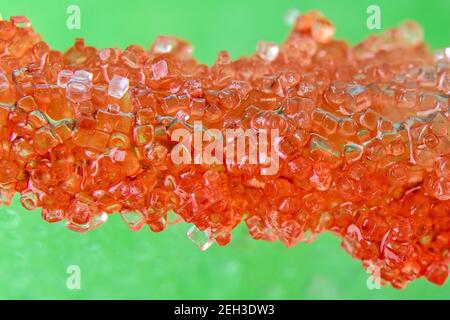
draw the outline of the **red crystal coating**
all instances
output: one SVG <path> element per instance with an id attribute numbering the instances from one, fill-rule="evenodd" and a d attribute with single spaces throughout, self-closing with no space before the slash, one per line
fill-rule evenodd
<path id="1" fill-rule="evenodd" d="M 213 240 L 220 245 L 227 244 L 235 227 L 244 220 L 253 238 L 270 241 L 280 240 L 287 246 L 310 241 L 321 232 L 330 231 L 342 238 L 342 247 L 366 267 L 378 267 L 383 282 L 400 288 L 412 280 L 423 276 L 440 286 L 447 279 L 450 247 L 450 123 L 449 119 L 450 49 L 430 54 L 423 42 L 421 28 L 413 22 L 407 22 L 380 35 L 373 35 L 354 47 L 333 38 L 334 26 L 316 11 L 298 17 L 289 38 L 279 47 L 267 42 L 259 43 L 255 55 L 232 60 L 227 52 L 221 52 L 212 68 L 198 63 L 192 58 L 190 44 L 172 37 L 159 37 L 148 51 L 134 44 L 125 49 L 94 49 L 79 39 L 64 53 L 53 50 L 34 32 L 28 19 L 19 16 L 0 23 L 0 204 L 8 205 L 16 192 L 20 192 L 22 205 L 29 210 L 41 207 L 43 219 L 50 222 L 66 221 L 68 229 L 83 232 L 101 225 L 109 215 L 118 212 L 134 232 L 146 224 L 155 232 L 161 231 L 169 224 L 184 220 L 205 233 L 207 242 L 201 245 L 204 250 Z M 279 149 L 280 165 L 276 175 L 262 175 L 263 164 L 175 164 L 170 158 L 176 142 L 170 139 L 175 129 L 182 128 L 192 133 L 196 120 L 209 129 L 243 128 L 257 131 L 263 128 L 277 128 L 280 133 Z M 186 148 L 194 153 L 190 143 Z"/>

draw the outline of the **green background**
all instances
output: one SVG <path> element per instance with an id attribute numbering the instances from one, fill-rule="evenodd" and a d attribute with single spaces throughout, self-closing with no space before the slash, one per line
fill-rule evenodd
<path id="1" fill-rule="evenodd" d="M 368 274 L 340 248 L 339 240 L 330 234 L 321 235 L 312 245 L 301 244 L 290 250 L 279 244 L 253 241 L 242 226 L 234 231 L 232 244 L 224 248 L 213 246 L 206 252 L 200 252 L 185 236 L 189 225 L 183 224 L 172 227 L 160 234 L 155 234 L 146 228 L 137 233 L 132 233 L 118 216 L 112 216 L 106 225 L 87 234 L 79 234 L 66 230 L 62 224 L 50 225 L 41 220 L 39 212 L 28 212 L 21 208 L 17 198 L 12 207 L 0 207 L 0 298 L 11 299 L 15 298 L 38 299 L 43 298 L 70 299 L 117 298 L 152 299 L 156 298 L 203 299 L 261 298 L 310 299 L 450 298 L 450 281 L 440 288 L 422 279 L 399 291 L 388 287 L 377 290 L 368 290 L 366 284 Z M 147 47 L 158 34 L 176 35 L 188 40 L 194 45 L 196 57 L 202 62 L 212 63 L 220 50 L 228 49 L 234 57 L 251 53 L 259 40 L 281 42 L 290 29 L 282 20 L 287 10 L 294 7 L 302 11 L 315 8 L 320 9 L 336 24 L 338 37 L 347 39 L 354 44 L 372 32 L 366 28 L 366 7 L 371 4 L 380 5 L 382 28 L 392 27 L 408 17 L 424 25 L 427 40 L 433 48 L 449 46 L 450 1 L 444 0 L 331 1 L 243 0 L 212 1 L 198 0 L 183 1 L 177 0 L 152 1 L 136 0 L 123 1 L 61 0 L 0 0 L 0 12 L 4 18 L 14 15 L 27 15 L 44 38 L 54 48 L 63 50 L 71 44 L 76 37 L 84 37 L 88 43 L 100 47 L 125 47 L 133 42 Z M 71 3 L 81 7 L 81 30 L 67 30 L 66 25 L 66 9 Z M 71 264 L 81 267 L 81 290 L 70 290 L 66 288 L 67 269 Z"/>

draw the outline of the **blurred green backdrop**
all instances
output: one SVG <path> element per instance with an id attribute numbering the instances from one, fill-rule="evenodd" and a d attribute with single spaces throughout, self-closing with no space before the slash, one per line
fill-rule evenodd
<path id="1" fill-rule="evenodd" d="M 301 244 L 289 250 L 278 243 L 265 243 L 252 240 L 242 226 L 234 231 L 232 244 L 224 248 L 213 246 L 206 252 L 200 252 L 186 237 L 187 225 L 183 224 L 172 227 L 160 234 L 151 233 L 148 228 L 136 233 L 130 232 L 118 216 L 113 216 L 102 228 L 83 235 L 66 230 L 61 224 L 50 225 L 41 220 L 39 212 L 28 212 L 21 208 L 17 197 L 12 207 L 0 207 L 0 298 L 9 299 L 19 298 L 32 299 L 48 298 L 65 299 L 119 298 L 150 299 L 158 298 L 199 299 L 281 298 L 288 299 L 357 299 L 450 298 L 450 280 L 441 288 L 422 280 L 416 281 L 401 291 L 386 287 L 379 290 L 368 290 L 366 284 L 368 274 L 339 247 L 339 240 L 330 234 L 321 235 L 312 245 Z M 316 8 L 325 13 L 337 25 L 337 37 L 344 38 L 353 43 L 363 39 L 371 32 L 366 26 L 366 10 L 369 4 L 380 5 L 382 29 L 394 26 L 404 19 L 414 19 L 424 26 L 427 41 L 434 49 L 450 45 L 449 27 L 450 5 L 449 0 L 348 0 L 292 1 L 192 0 L 188 1 L 172 0 L 157 1 L 149 0 L 110 1 L 100 0 L 0 0 L 0 13 L 5 18 L 14 15 L 27 15 L 44 38 L 54 48 L 65 50 L 76 37 L 84 37 L 89 44 L 99 47 L 125 47 L 133 42 L 147 47 L 159 33 L 176 35 L 188 40 L 194 45 L 196 57 L 203 62 L 212 63 L 220 50 L 228 49 L 234 57 L 251 53 L 259 40 L 281 42 L 289 30 L 282 18 L 290 7 L 303 11 Z M 70 290 L 66 288 L 67 269 L 71 264 L 81 267 L 81 290 Z M 81 8 L 81 30 L 66 29 L 67 7 L 74 4 Z"/>

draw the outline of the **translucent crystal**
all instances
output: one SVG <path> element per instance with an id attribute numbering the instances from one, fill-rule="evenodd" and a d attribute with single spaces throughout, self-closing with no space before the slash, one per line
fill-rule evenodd
<path id="1" fill-rule="evenodd" d="M 196 226 L 192 226 L 187 233 L 188 238 L 202 251 L 205 251 L 212 245 L 214 241 L 211 237 L 209 230 L 202 231 L 197 228 Z"/>
<path id="2" fill-rule="evenodd" d="M 165 60 L 161 60 L 154 64 L 152 64 L 152 69 L 155 80 L 160 80 L 158 79 L 165 78 L 168 74 L 168 68 L 167 63 Z"/>
<path id="3" fill-rule="evenodd" d="M 65 88 L 73 76 L 73 72 L 69 70 L 61 70 L 58 74 L 57 81 L 57 85 L 61 87 Z"/>
<path id="4" fill-rule="evenodd" d="M 302 239 L 301 241 L 307 243 L 312 243 L 315 239 L 317 236 L 317 234 L 310 229 L 306 229 L 303 234 Z"/>
<path id="5" fill-rule="evenodd" d="M 399 96 L 398 103 L 399 108 L 408 109 L 412 109 L 416 106 L 418 97 L 416 92 L 415 90 L 413 91 L 405 91 Z"/>
<path id="6" fill-rule="evenodd" d="M 252 216 L 245 220 L 246 223 L 251 236 L 255 239 L 258 240 L 270 241 L 274 241 L 278 238 L 277 237 L 273 229 L 265 224 L 263 220 L 258 216 Z"/>
<path id="7" fill-rule="evenodd" d="M 109 84 L 108 90 L 108 94 L 113 97 L 120 99 L 122 99 L 127 92 L 129 88 L 129 79 L 127 78 L 116 75 L 114 75 Z"/>
<path id="8" fill-rule="evenodd" d="M 68 99 L 73 102 L 75 103 L 79 103 L 90 99 L 90 93 L 89 95 L 90 88 L 90 84 L 84 81 L 77 81 L 71 80 L 67 85 L 66 90 L 66 94 Z"/>
<path id="9" fill-rule="evenodd" d="M 87 71 L 83 70 L 76 70 L 73 75 L 73 79 L 74 79 L 78 81 L 87 81 L 91 82 L 93 78 L 93 74 Z"/>
<path id="10" fill-rule="evenodd" d="M 37 104 L 35 99 L 31 96 L 25 96 L 18 100 L 17 105 L 19 108 L 26 112 L 30 112 L 36 109 L 37 109 Z"/>
<path id="11" fill-rule="evenodd" d="M 334 82 L 333 82 L 325 94 L 325 98 L 326 98 L 328 102 L 338 105 L 343 103 L 345 98 L 345 92 L 347 88 L 347 84 L 345 82 L 338 81 Z"/>
<path id="12" fill-rule="evenodd" d="M 272 43 L 268 42 L 259 42 L 257 45 L 257 53 L 259 57 L 260 57 L 267 62 L 271 62 L 271 61 L 275 60 L 278 55 L 279 51 L 279 47 L 276 45 Z"/>
<path id="13" fill-rule="evenodd" d="M 312 25 L 312 30 L 311 32 L 314 39 L 320 43 L 326 43 L 330 42 L 333 38 L 335 32 L 335 28 L 331 22 L 326 19 L 322 17 L 318 17 L 314 22 Z"/>
<path id="14" fill-rule="evenodd" d="M 30 190 L 28 190 L 23 192 L 22 192 L 20 201 L 21 201 L 22 206 L 28 210 L 35 210 L 38 204 L 38 195 L 34 192 Z"/>
<path id="15" fill-rule="evenodd" d="M 156 40 L 153 46 L 153 52 L 157 54 L 163 54 L 171 52 L 175 45 L 175 42 L 173 38 L 165 36 L 161 36 L 156 39 Z"/>
<path id="16" fill-rule="evenodd" d="M 343 153 L 345 158 L 348 163 L 351 163 L 360 159 L 362 155 L 363 151 L 363 147 L 357 144 L 352 143 L 348 143 L 344 146 L 344 150 Z"/>
<path id="17" fill-rule="evenodd" d="M 143 226 L 145 222 L 145 220 L 143 214 L 139 212 L 134 211 L 130 211 L 126 210 L 128 211 L 122 211 L 120 214 L 122 218 L 122 219 L 128 226 L 132 231 L 136 231 L 140 230 Z"/>
<path id="18" fill-rule="evenodd" d="M 115 63 L 117 60 L 118 56 L 117 51 L 119 50 L 115 49 L 109 48 L 105 48 L 101 50 L 98 52 L 100 60 L 104 63 L 106 63 L 110 62 Z"/>
<path id="19" fill-rule="evenodd" d="M 14 196 L 15 192 L 16 191 L 12 188 L 7 187 L 9 186 L 3 187 L 2 187 L 0 183 L 0 205 L 3 205 L 8 206 L 11 204 L 13 196 Z"/>
<path id="20" fill-rule="evenodd" d="M 86 71 L 82 70 L 77 70 L 72 76 L 66 85 L 66 93 L 69 100 L 75 103 L 79 103 L 90 99 L 90 91 L 92 84 L 92 74 Z M 60 81 L 63 88 L 64 84 L 67 78 L 71 71 L 63 70 L 65 72 L 58 74 L 58 81 Z"/>
<path id="21" fill-rule="evenodd" d="M 436 50 L 433 53 L 434 59 L 438 61 L 443 60 L 444 62 L 446 61 L 450 61 L 450 47 L 446 48 L 444 48 Z"/>
<path id="22" fill-rule="evenodd" d="M 167 227 L 168 223 L 168 221 L 164 218 L 166 217 L 160 217 L 156 219 L 152 219 L 147 222 L 147 224 L 153 232 L 161 232 Z"/>
<path id="23" fill-rule="evenodd" d="M 348 93 L 353 96 L 356 96 L 362 93 L 366 90 L 366 87 L 361 85 L 352 85 L 348 87 Z"/>
<path id="24" fill-rule="evenodd" d="M 348 100 L 348 105 L 351 111 L 356 112 L 358 112 L 364 110 L 370 106 L 371 104 L 370 96 L 366 87 L 362 85 L 354 84 L 353 84 L 348 87 L 347 93 L 350 95 L 351 98 L 349 102 Z"/>
<path id="25" fill-rule="evenodd" d="M 0 71 L 0 92 L 2 92 L 6 91 L 9 87 L 9 81 L 7 77 L 4 73 Z"/>
<path id="26" fill-rule="evenodd" d="M 441 74 L 441 76 L 439 82 L 439 87 L 444 94 L 448 96 L 449 94 L 450 96 L 450 70 Z"/>
<path id="27" fill-rule="evenodd" d="M 145 50 L 141 47 L 136 45 L 132 45 L 128 47 L 127 47 L 125 51 L 121 54 L 121 59 L 125 64 L 131 68 L 135 69 L 139 69 L 145 60 L 146 56 Z"/>
<path id="28" fill-rule="evenodd" d="M 92 218 L 90 222 L 89 229 L 92 230 L 97 228 L 104 224 L 108 219 L 108 214 L 104 212 L 100 213 L 102 214 L 98 214 L 93 217 Z"/>
<path id="29" fill-rule="evenodd" d="M 412 46 L 416 46 L 423 42 L 423 31 L 421 27 L 416 23 L 412 21 L 405 21 L 400 25 L 399 30 L 400 36 L 402 41 L 403 41 L 407 44 Z"/>
<path id="30" fill-rule="evenodd" d="M 425 87 L 431 87 L 435 85 L 437 81 L 437 74 L 435 68 L 430 66 L 425 66 L 420 69 L 420 73 L 418 76 L 418 81 L 419 79 L 421 85 Z"/>
<path id="31" fill-rule="evenodd" d="M 284 19 L 285 23 L 289 26 L 293 26 L 295 22 L 299 16 L 300 15 L 300 11 L 298 9 L 294 8 L 289 8 L 284 17 Z"/>
<path id="32" fill-rule="evenodd" d="M 11 17 L 11 22 L 12 22 L 14 26 L 21 28 L 27 28 L 31 27 L 31 23 L 29 19 L 27 17 L 23 16 L 13 16 L 15 17 Z"/>
<path id="33" fill-rule="evenodd" d="M 66 228 L 73 231 L 80 233 L 84 233 L 90 230 L 90 224 L 89 222 L 85 223 L 77 223 L 72 221 L 68 221 L 66 224 Z"/>
<path id="34" fill-rule="evenodd" d="M 310 147 L 311 151 L 315 151 L 319 150 L 326 153 L 329 153 L 330 155 L 337 156 L 339 155 L 339 152 L 331 147 L 328 142 L 321 138 L 317 136 L 311 138 L 310 143 Z"/>
<path id="35" fill-rule="evenodd" d="M 429 281 L 434 283 L 438 285 L 443 285 L 447 279 L 449 273 L 449 269 L 447 264 L 441 263 L 434 263 L 430 265 L 426 271 L 426 276 Z"/>
<path id="36" fill-rule="evenodd" d="M 450 200 L 450 180 L 449 180 L 442 177 L 441 178 L 437 178 L 437 179 L 432 181 L 432 185 L 431 186 L 434 197 L 438 199 L 443 201 L 447 201 Z"/>
<path id="37" fill-rule="evenodd" d="M 300 224 L 293 220 L 290 220 L 283 222 L 279 232 L 279 236 L 284 245 L 288 247 L 292 247 L 296 244 L 301 240 L 302 233 L 302 229 L 300 225 Z"/>
<path id="38" fill-rule="evenodd" d="M 65 215 L 63 211 L 59 209 L 53 209 L 51 210 L 47 209 L 43 209 L 42 212 L 42 216 L 44 220 L 50 223 L 54 223 L 62 221 L 64 219 Z"/>

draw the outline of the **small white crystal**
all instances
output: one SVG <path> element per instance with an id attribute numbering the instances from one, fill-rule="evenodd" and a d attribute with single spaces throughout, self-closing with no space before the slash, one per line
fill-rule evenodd
<path id="1" fill-rule="evenodd" d="M 450 61 L 450 47 L 446 48 L 442 48 L 434 51 L 433 54 L 435 60 L 437 61 L 441 60 L 446 61 Z"/>
<path id="2" fill-rule="evenodd" d="M 122 99 L 127 92 L 129 88 L 129 79 L 127 78 L 116 75 L 114 75 L 109 84 L 108 90 L 108 94 L 113 97 L 120 99 Z"/>
<path id="3" fill-rule="evenodd" d="M 276 45 L 272 43 L 268 42 L 259 42 L 257 45 L 257 53 L 261 58 L 267 62 L 271 62 L 271 61 L 275 60 L 278 55 L 279 51 L 279 47 Z"/>
<path id="4" fill-rule="evenodd" d="M 170 37 L 165 36 L 161 36 L 157 38 L 154 44 L 153 51 L 154 53 L 158 54 L 162 54 L 171 52 L 175 44 L 174 45 L 174 40 Z"/>

